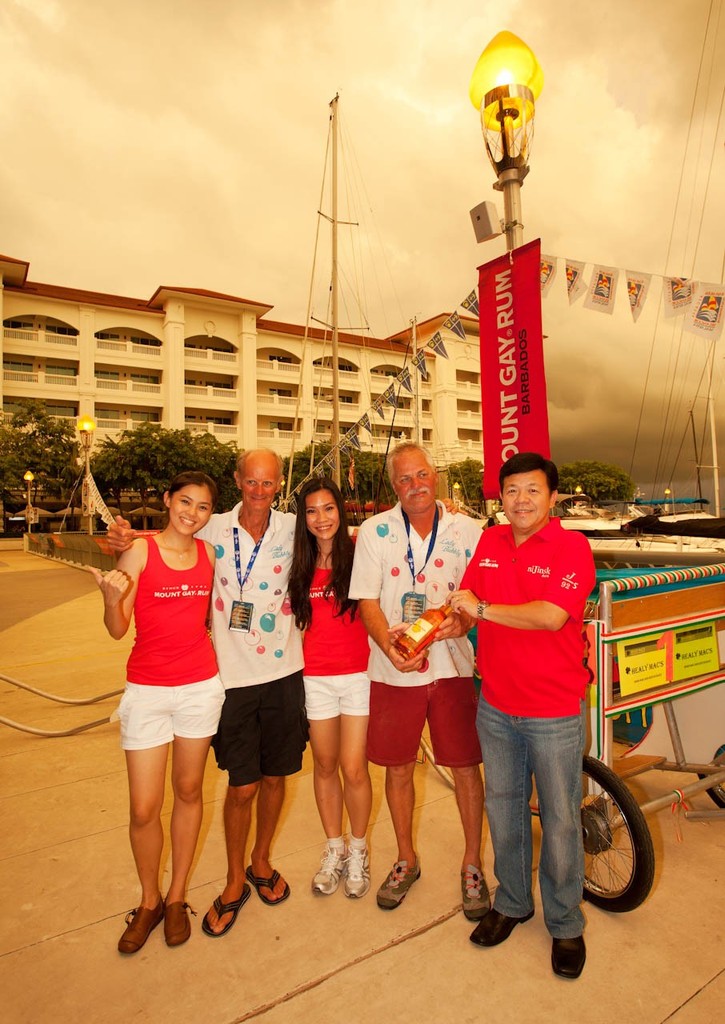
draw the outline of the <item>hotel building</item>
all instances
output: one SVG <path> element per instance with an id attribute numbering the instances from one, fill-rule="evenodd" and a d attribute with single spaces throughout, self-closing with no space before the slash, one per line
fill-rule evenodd
<path id="1" fill-rule="evenodd" d="M 85 414 L 95 419 L 99 439 L 150 421 L 168 428 L 208 431 L 240 448 L 267 446 L 284 456 L 312 441 L 330 441 L 333 414 L 331 332 L 277 321 L 270 316 L 273 307 L 266 303 L 195 288 L 159 287 L 148 300 L 28 281 L 29 262 L 0 255 L 0 310 L 3 371 L 0 385 L 4 416 L 12 415 L 20 399 L 42 400 L 51 415 L 74 421 Z M 442 326 L 450 314 L 443 313 L 417 325 L 416 350 L 424 350 L 427 381 L 411 366 L 412 394 L 396 383 L 399 408 L 383 403 L 384 420 L 372 408 L 414 355 L 410 327 L 385 339 L 340 332 L 338 349 L 340 435 L 355 428 L 362 450 L 384 452 L 391 427 L 395 439 L 419 437 L 439 465 L 482 456 L 478 320 L 462 316 L 465 340 Z M 439 330 L 448 358 L 435 354 L 427 345 Z M 359 421 L 368 413 L 372 435 Z"/>

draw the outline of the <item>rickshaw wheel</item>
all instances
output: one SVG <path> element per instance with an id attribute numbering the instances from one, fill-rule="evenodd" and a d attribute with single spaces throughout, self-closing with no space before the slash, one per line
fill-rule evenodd
<path id="1" fill-rule="evenodd" d="M 715 804 L 719 807 L 725 809 L 725 786 L 719 784 L 714 786 L 706 791 Z M 725 755 L 725 745 L 723 745 L 716 751 L 713 763 L 715 763 Z M 699 775 L 700 780 L 707 777 L 703 775 Z M 722 766 L 722 759 L 718 763 Z"/>
<path id="2" fill-rule="evenodd" d="M 584 884 L 584 898 L 598 907 L 613 912 L 625 912 L 633 910 L 645 900 L 651 889 L 654 877 L 654 851 L 651 837 L 644 815 L 631 792 L 612 770 L 601 761 L 585 756 L 583 760 L 581 812 L 585 859 Z"/>

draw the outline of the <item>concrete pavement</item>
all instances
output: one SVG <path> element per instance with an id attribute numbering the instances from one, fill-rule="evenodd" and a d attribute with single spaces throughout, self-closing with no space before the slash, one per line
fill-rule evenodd
<path id="1" fill-rule="evenodd" d="M 416 830 L 423 875 L 399 910 L 382 913 L 375 904 L 374 891 L 360 901 L 312 896 L 308 884 L 318 864 L 323 838 L 314 802 L 309 753 L 301 773 L 289 782 L 286 807 L 274 849 L 274 862 L 292 886 L 292 898 L 278 907 L 267 907 L 253 894 L 230 934 L 216 941 L 200 932 L 201 917 L 223 886 L 225 863 L 221 814 L 226 782 L 210 757 L 205 783 L 205 818 L 188 898 L 197 912 L 190 942 L 168 950 L 159 927 L 139 954 L 124 959 L 115 951 L 125 912 L 136 903 L 137 883 L 129 845 L 126 776 L 115 722 L 72 736 L 49 740 L 0 726 L 0 1005 L 4 1019 L 16 1024 L 76 1021 L 111 1024 L 128 1021 L 228 1023 L 259 1019 L 268 1024 L 467 1022 L 571 1021 L 601 1024 L 625 1016 L 642 1024 L 707 1024 L 721 1020 L 725 993 L 725 927 L 721 894 L 725 867 L 725 827 L 720 823 L 681 822 L 681 843 L 669 809 L 649 818 L 657 860 L 655 886 L 647 901 L 632 914 L 612 915 L 585 904 L 588 963 L 577 982 L 559 980 L 550 972 L 550 946 L 537 897 L 537 915 L 496 949 L 481 950 L 467 941 L 472 927 L 461 914 L 458 876 L 461 836 L 454 794 L 428 765 L 417 768 Z M 91 579 L 80 571 L 18 551 L 0 550 L 0 673 L 57 695 L 82 699 L 121 688 L 129 641 L 113 642 L 102 627 L 100 598 Z M 110 715 L 119 698 L 87 706 L 60 706 L 0 681 L 0 715 L 49 731 L 69 729 Z M 374 889 L 382 880 L 396 855 L 380 770 L 373 768 L 374 802 L 371 844 Z M 652 772 L 631 783 L 641 802 L 674 788 L 674 778 Z M 488 840 L 484 856 L 489 883 L 495 883 Z M 712 805 L 705 794 L 691 802 L 708 810 Z"/>

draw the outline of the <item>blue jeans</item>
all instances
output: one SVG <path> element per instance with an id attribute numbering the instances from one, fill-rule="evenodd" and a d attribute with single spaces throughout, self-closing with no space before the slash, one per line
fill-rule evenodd
<path id="1" fill-rule="evenodd" d="M 499 883 L 494 905 L 498 912 L 510 917 L 522 918 L 534 910 L 532 890 L 532 830 L 529 803 L 532 793 L 532 774 L 536 780 L 542 835 L 539 880 L 546 926 L 554 938 L 572 938 L 582 934 L 584 919 L 580 907 L 583 891 L 584 858 L 580 809 L 582 794 L 582 763 L 585 735 L 584 700 L 580 715 L 560 718 L 528 718 L 507 715 L 487 704 L 481 695 L 476 722 L 482 750 L 485 775 L 486 807 L 495 858 L 494 871 Z"/>

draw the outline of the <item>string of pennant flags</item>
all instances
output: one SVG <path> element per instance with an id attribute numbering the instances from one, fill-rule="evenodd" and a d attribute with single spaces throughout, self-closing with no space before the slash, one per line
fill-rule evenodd
<path id="1" fill-rule="evenodd" d="M 561 257 L 542 254 L 540 260 L 540 287 L 543 298 L 550 293 L 557 275 L 559 260 L 564 262 L 564 279 L 570 306 L 584 295 L 583 307 L 612 315 L 620 279 L 624 278 L 632 319 L 637 322 L 651 292 L 653 278 L 662 276 L 645 273 L 637 273 L 605 265 L 593 265 L 588 283 L 585 276 L 586 263 Z M 721 336 L 725 317 L 725 284 L 700 282 L 682 277 L 663 277 L 662 299 L 665 318 L 684 317 L 683 330 L 714 342 Z M 407 365 L 397 375 L 383 393 L 373 402 L 371 407 L 325 456 L 315 469 L 320 474 L 334 465 L 336 451 L 353 452 L 362 448 L 357 432 L 361 428 L 373 435 L 371 414 L 376 414 L 385 422 L 385 407 L 399 408 L 400 387 L 414 394 L 413 377 Z M 449 359 L 441 331 L 447 328 L 464 342 L 467 336 L 459 314 L 454 311 L 425 345 L 415 353 L 409 365 L 426 381 L 430 378 L 425 365 L 426 348 L 444 358 Z M 473 318 L 480 317 L 478 291 L 474 289 L 457 305 Z"/>
<path id="2" fill-rule="evenodd" d="M 684 316 L 683 329 L 692 334 L 715 340 L 721 336 L 725 314 L 725 284 L 701 282 L 679 276 L 670 277 L 630 271 L 604 265 L 593 265 L 589 283 L 585 278 L 586 263 L 542 254 L 540 262 L 540 284 L 542 296 L 548 295 L 556 279 L 559 259 L 565 263 L 565 285 L 570 306 L 584 294 L 583 307 L 612 315 L 619 283 L 622 278 L 625 282 L 628 302 L 633 321 L 637 322 L 651 293 L 653 278 L 662 277 L 663 314 L 667 318 Z"/>
<path id="3" fill-rule="evenodd" d="M 373 435 L 371 413 L 375 413 L 385 422 L 385 407 L 400 408 L 399 393 L 402 386 L 410 395 L 414 394 L 414 383 L 410 368 L 406 366 L 399 372 L 386 389 L 372 404 L 371 408 L 340 439 L 339 443 L 329 451 L 317 466 L 319 472 L 324 473 L 325 469 L 333 466 L 336 452 L 361 450 L 361 444 L 357 432 L 360 427 Z M 438 330 L 423 347 L 416 352 L 410 363 L 425 382 L 430 378 L 425 365 L 425 350 L 429 349 L 443 358 L 449 358 L 440 329 Z M 454 312 L 442 325 L 442 329 L 449 329 L 464 341 L 466 337 L 465 329 L 458 313 Z"/>
<path id="4" fill-rule="evenodd" d="M 585 295 L 583 307 L 612 315 L 619 282 L 623 275 L 626 282 L 627 296 L 632 317 L 636 323 L 650 295 L 653 278 L 661 275 L 637 273 L 603 265 L 593 265 L 589 283 L 585 278 L 586 263 L 542 254 L 540 261 L 540 287 L 543 298 L 549 295 L 556 277 L 558 260 L 562 259 L 565 266 L 565 282 L 569 304 L 573 305 L 581 296 Z M 662 299 L 665 318 L 684 317 L 683 329 L 691 333 L 717 341 L 721 335 L 725 318 L 725 286 L 721 283 L 708 283 L 675 276 L 663 278 Z M 459 305 L 473 316 L 479 317 L 478 295 L 474 289 Z"/>

